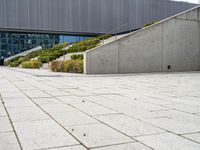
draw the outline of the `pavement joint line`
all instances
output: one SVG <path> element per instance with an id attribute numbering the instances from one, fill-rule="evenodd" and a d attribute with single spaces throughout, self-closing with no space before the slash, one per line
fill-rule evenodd
<path id="1" fill-rule="evenodd" d="M 172 108 L 168 106 L 160 105 L 159 103 L 159 106 L 165 107 L 170 109 L 173 110 L 174 110 L 184 113 L 196 116 L 197 115 L 192 114 L 194 113 L 189 113 L 189 112 L 177 109 L 173 108 Z"/>
<path id="2" fill-rule="evenodd" d="M 180 134 L 181 136 L 185 135 L 196 134 L 200 134 L 200 130 L 199 132 L 194 132 L 188 133 Z"/>
<path id="3" fill-rule="evenodd" d="M 106 116 L 119 115 L 124 114 L 122 113 L 112 113 L 108 114 L 103 114 L 93 115 L 91 115 L 95 117 L 98 116 Z"/>
<path id="4" fill-rule="evenodd" d="M 153 117 L 143 118 L 146 119 L 161 119 L 161 118 L 174 119 L 168 116 L 160 116 L 158 117 Z"/>
<path id="5" fill-rule="evenodd" d="M 90 150 L 100 148 L 108 147 L 113 146 L 117 146 L 126 144 L 135 143 L 139 143 L 136 141 L 133 141 L 129 142 L 125 142 L 114 144 L 105 145 L 101 146 L 91 147 L 89 148 Z"/>
<path id="6" fill-rule="evenodd" d="M 74 144 L 72 145 L 66 145 L 55 147 L 44 148 L 38 149 L 32 149 L 35 150 L 52 150 L 56 148 L 66 148 L 78 146 L 82 146 L 79 144 Z"/>
<path id="7" fill-rule="evenodd" d="M 108 94 L 104 93 L 93 93 L 96 94 L 92 96 L 101 96 L 114 95 L 118 95 L 119 96 L 121 94 L 113 93 L 106 93 Z"/>
<path id="8" fill-rule="evenodd" d="M 85 123 L 74 125 L 70 125 L 66 126 L 69 127 L 72 128 L 70 127 L 75 127 L 87 125 L 97 125 L 101 122 L 96 122 L 92 123 Z M 56 120 L 56 119 L 55 118 L 55 120 Z"/>
<path id="9" fill-rule="evenodd" d="M 200 144 L 200 142 L 198 142 L 194 140 L 181 135 L 178 135 L 181 137 L 191 141 L 196 143 L 199 144 Z"/>
<path id="10" fill-rule="evenodd" d="M 149 112 L 159 112 L 166 111 L 170 111 L 172 109 L 161 109 L 159 110 L 152 110 Z"/>
<path id="11" fill-rule="evenodd" d="M 142 137 L 154 135 L 159 135 L 169 133 L 165 131 L 166 132 L 157 133 L 149 134 L 141 135 L 133 136 L 131 137 L 137 138 L 138 137 Z"/>
<path id="12" fill-rule="evenodd" d="M 4 102 L 2 97 L 0 93 L 0 99 L 3 105 L 5 110 L 10 123 L 12 127 L 14 133 L 17 141 L 21 150 L 23 150 L 22 146 L 16 131 L 11 118 L 7 109 Z"/>

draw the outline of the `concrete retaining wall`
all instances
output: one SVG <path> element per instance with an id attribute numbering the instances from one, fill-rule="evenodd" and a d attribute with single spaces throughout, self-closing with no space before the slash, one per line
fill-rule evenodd
<path id="1" fill-rule="evenodd" d="M 146 28 L 130 34 L 113 42 L 101 46 L 86 52 L 85 55 L 85 73 L 88 74 L 118 73 L 139 73 L 152 72 L 189 71 L 193 71 L 200 70 L 200 15 L 200 8 L 198 7 L 192 9 L 178 15 L 172 17 L 161 22 Z"/>

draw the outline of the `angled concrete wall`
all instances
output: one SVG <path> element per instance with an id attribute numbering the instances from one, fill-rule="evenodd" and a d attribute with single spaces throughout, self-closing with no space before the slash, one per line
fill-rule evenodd
<path id="1" fill-rule="evenodd" d="M 165 20 L 161 22 L 146 28 L 130 34 L 122 38 L 115 41 L 89 51 L 85 52 L 85 73 L 88 74 L 118 73 L 143 73 L 148 72 L 187 71 L 191 71 L 200 70 L 200 8 L 197 7 L 180 14 Z"/>

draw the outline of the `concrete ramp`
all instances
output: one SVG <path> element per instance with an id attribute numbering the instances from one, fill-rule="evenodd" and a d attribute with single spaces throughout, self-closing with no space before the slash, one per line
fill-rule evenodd
<path id="1" fill-rule="evenodd" d="M 86 51 L 84 60 L 85 70 L 85 74 L 103 74 L 107 73 L 111 74 L 122 73 L 138 73 L 161 72 L 190 71 L 195 71 L 200 70 L 200 6 L 194 8 L 177 15 L 169 18 L 158 23 L 137 31 L 129 34 L 126 36 L 101 46 L 88 51 Z"/>
<path id="2" fill-rule="evenodd" d="M 18 57 L 22 57 L 27 55 L 32 52 L 39 50 L 43 49 L 42 48 L 42 46 L 38 46 L 29 50 L 27 50 L 18 54 L 17 54 L 13 56 L 11 56 L 5 59 L 5 61 L 8 61 L 14 58 Z"/>

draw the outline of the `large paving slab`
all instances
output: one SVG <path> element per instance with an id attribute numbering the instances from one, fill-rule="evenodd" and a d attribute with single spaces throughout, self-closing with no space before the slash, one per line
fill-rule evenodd
<path id="1" fill-rule="evenodd" d="M 70 127 L 66 128 L 75 136 L 85 145 L 90 148 L 100 147 L 110 145 L 134 141 L 136 141 L 124 135 L 109 127 L 103 124 L 97 123 L 99 124 L 95 124 L 83 125 Z"/>
<path id="2" fill-rule="evenodd" d="M 23 122 L 30 121 L 43 120 L 50 119 L 50 117 L 37 107 L 35 106 L 33 107 L 20 107 L 12 108 L 8 108 L 9 114 L 12 119 L 13 122 Z"/>
<path id="3" fill-rule="evenodd" d="M 74 138 L 54 121 L 50 120 L 45 120 L 41 121 L 27 122 L 22 122 L 14 123 L 15 128 L 21 142 L 23 148 L 26 149 L 37 149 L 57 147 L 62 146 L 66 146 L 80 144 Z"/>
<path id="4" fill-rule="evenodd" d="M 57 73 L 53 73 L 47 70 L 34 70 L 15 68 L 0 67 L 0 150 L 43 150 L 135 150 L 199 150 L 200 148 L 200 87 L 200 72 L 178 73 L 130 74 L 124 75 L 89 75 Z M 22 149 L 20 148 L 21 143 Z"/>
<path id="5" fill-rule="evenodd" d="M 46 93 L 41 90 L 25 90 L 24 93 L 28 96 L 32 98 L 40 98 L 45 97 L 43 98 L 49 97 L 53 97 L 51 95 Z"/>
<path id="6" fill-rule="evenodd" d="M 12 127 L 8 118 L 6 117 L 0 117 L 0 133 L 3 132 L 8 132 L 13 131 Z"/>
<path id="7" fill-rule="evenodd" d="M 42 105 L 53 104 L 61 104 L 62 102 L 56 98 L 52 97 L 48 97 L 50 98 L 35 98 L 31 99 L 38 105 Z"/>
<path id="8" fill-rule="evenodd" d="M 3 99 L 6 98 L 25 98 L 26 97 L 22 92 L 18 91 L 14 91 L 10 92 L 11 91 L 7 91 L 5 92 L 1 92 L 1 95 Z"/>
<path id="9" fill-rule="evenodd" d="M 19 107 L 29 107 L 34 106 L 33 102 L 31 102 L 31 100 L 29 98 L 25 97 L 23 98 L 5 98 L 3 99 L 6 107 L 12 108 Z"/>
<path id="10" fill-rule="evenodd" d="M 64 103 L 60 103 L 58 104 L 54 104 L 40 105 L 41 108 L 45 111 L 49 113 L 52 113 L 65 112 L 75 111 L 76 110 L 72 107 Z"/>
<path id="11" fill-rule="evenodd" d="M 74 111 L 70 112 L 66 112 L 54 113 L 51 114 L 53 118 L 65 127 L 73 126 L 82 125 L 89 124 L 93 124 L 98 123 L 98 121 L 91 117 L 79 111 Z"/>
<path id="12" fill-rule="evenodd" d="M 115 114 L 117 115 L 113 115 L 97 116 L 96 118 L 105 123 L 111 126 L 124 133 L 132 137 L 139 136 L 154 134 L 161 133 L 165 132 L 165 131 L 155 127 L 147 123 L 137 120 L 133 118 L 131 118 L 122 114 Z"/>
<path id="13" fill-rule="evenodd" d="M 6 133 L 0 133 L 0 150 L 21 150 L 21 149 L 14 133 L 15 132 L 8 132 Z"/>

